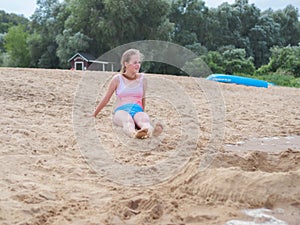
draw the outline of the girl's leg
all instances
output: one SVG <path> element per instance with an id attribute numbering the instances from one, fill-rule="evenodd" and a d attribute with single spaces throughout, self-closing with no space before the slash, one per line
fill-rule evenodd
<path id="1" fill-rule="evenodd" d="M 114 116 L 113 120 L 115 124 L 122 127 L 125 134 L 129 136 L 130 137 L 141 138 L 145 138 L 147 135 L 148 130 L 146 129 L 141 130 L 137 131 L 135 129 L 135 123 L 133 119 L 129 113 L 125 111 L 121 110 L 118 110 L 114 115 Z"/>
<path id="2" fill-rule="evenodd" d="M 136 133 L 135 127 L 135 123 L 130 114 L 125 111 L 121 110 L 117 110 L 119 111 L 115 112 L 113 119 L 114 123 L 119 126 L 122 127 L 125 133 L 126 134 L 131 137 L 135 137 Z"/>
<path id="3" fill-rule="evenodd" d="M 163 129 L 162 124 L 158 122 L 158 123 L 155 124 L 154 129 L 150 122 L 150 119 L 148 115 L 144 112 L 139 112 L 135 114 L 134 118 L 134 122 L 139 126 L 141 130 L 147 130 L 148 132 L 148 136 L 157 136 L 162 133 Z"/>

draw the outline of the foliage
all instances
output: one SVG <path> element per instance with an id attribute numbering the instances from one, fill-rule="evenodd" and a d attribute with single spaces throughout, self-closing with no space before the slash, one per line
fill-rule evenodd
<path id="1" fill-rule="evenodd" d="M 30 63 L 30 67 L 38 67 L 38 63 L 40 59 L 42 53 L 44 49 L 43 40 L 41 34 L 35 32 L 30 35 L 29 35 L 27 39 L 27 43 L 29 47 Z"/>
<path id="2" fill-rule="evenodd" d="M 295 77 L 290 75 L 286 75 L 274 73 L 274 74 L 259 75 L 251 76 L 251 78 L 256 78 L 262 80 L 264 80 L 273 84 L 277 86 L 283 86 L 300 88 L 300 78 L 295 78 Z"/>
<path id="3" fill-rule="evenodd" d="M 220 52 L 216 51 L 209 51 L 207 55 L 203 57 L 203 59 L 207 64 L 210 69 L 211 67 L 211 69 L 213 73 L 225 73 L 225 70 L 222 65 L 223 65 L 223 58 Z"/>
<path id="4" fill-rule="evenodd" d="M 232 74 L 240 75 L 245 74 L 253 74 L 255 70 L 254 64 L 253 63 L 253 59 L 250 57 L 246 58 L 246 53 L 244 49 L 237 49 L 233 47 L 228 46 L 227 48 L 222 48 L 218 51 L 210 51 L 207 55 L 203 57 L 204 60 L 211 69 L 213 73 Z"/>
<path id="5" fill-rule="evenodd" d="M 63 34 L 58 35 L 56 39 L 58 46 L 57 51 L 57 55 L 59 58 L 61 63 L 61 67 L 66 68 L 64 67 L 68 67 L 67 63 L 69 58 L 73 55 L 78 52 L 84 51 L 89 48 L 91 40 L 92 39 L 83 34 L 79 32 L 78 32 L 73 35 L 71 31 L 69 30 L 65 30 L 64 29 Z"/>
<path id="6" fill-rule="evenodd" d="M 271 74 L 300 77 L 299 53 L 300 33 L 299 10 L 291 5 L 279 10 L 268 9 L 263 12 L 248 0 L 237 0 L 232 4 L 224 3 L 215 8 L 208 8 L 203 0 L 155 0 L 151 1 L 137 0 L 37 0 L 37 8 L 29 20 L 23 16 L 6 13 L 0 9 L 0 65 L 52 68 L 69 68 L 67 60 L 78 51 L 88 52 L 93 55 L 98 56 L 122 44 L 142 40 L 164 40 L 179 44 L 193 51 L 200 58 L 186 66 L 195 71 L 205 71 L 200 63 L 205 62 L 214 73 L 226 73 L 244 75 L 260 75 Z M 162 63 L 148 62 L 143 66 L 150 72 L 176 74 L 185 75 L 181 70 Z M 20 43 L 11 43 L 19 41 L 10 34 L 9 30 L 16 33 L 20 39 Z M 20 53 L 15 52 L 22 49 Z"/>
<path id="7" fill-rule="evenodd" d="M 268 64 L 263 66 L 257 70 L 256 74 L 258 75 L 262 75 L 267 73 L 274 72 L 276 73 L 281 72 L 281 74 L 285 74 L 292 75 L 296 77 L 300 77 L 300 45 L 296 46 L 288 46 L 283 48 L 275 47 L 271 48 L 271 52 L 272 54 L 270 60 Z"/>
<path id="8" fill-rule="evenodd" d="M 0 34 L 0 51 L 3 50 L 4 50 L 4 40 L 5 34 Z"/>
<path id="9" fill-rule="evenodd" d="M 199 43 L 195 43 L 191 45 L 186 45 L 185 47 L 190 50 L 194 53 L 199 56 L 207 54 L 208 51 L 206 47 L 203 46 Z"/>
<path id="10" fill-rule="evenodd" d="M 0 65 L 4 67 L 9 67 L 10 65 L 10 60 L 11 62 L 10 57 L 6 52 L 0 52 Z"/>
<path id="11" fill-rule="evenodd" d="M 28 47 L 26 42 L 28 35 L 28 34 L 25 30 L 24 26 L 20 25 L 16 26 L 14 26 L 9 28 L 8 33 L 5 35 L 4 40 L 4 47 L 11 60 L 10 61 L 9 66 L 20 67 L 28 67 L 30 60 Z"/>
<path id="12" fill-rule="evenodd" d="M 202 57 L 198 57 L 191 62 L 187 62 L 185 66 L 183 67 L 183 71 L 184 71 L 188 74 L 185 74 L 191 76 L 196 77 L 206 77 L 211 74 L 211 70 L 210 69 L 207 65 L 203 60 Z"/>
<path id="13" fill-rule="evenodd" d="M 276 44 L 281 44 L 280 31 L 280 25 L 275 22 L 271 17 L 264 15 L 260 17 L 258 22 L 255 26 L 250 29 L 249 34 L 249 38 L 251 45 L 250 44 L 251 50 L 251 54 L 254 58 L 254 60 L 256 67 L 260 67 L 260 66 L 265 64 L 269 62 L 268 61 L 270 56 L 270 48 Z"/>
<path id="14" fill-rule="evenodd" d="M 105 7 L 105 11 L 106 19 L 107 24 L 112 31 L 115 46 L 133 41 L 140 40 L 150 39 L 169 40 L 169 34 L 172 30 L 172 26 L 167 18 L 169 10 L 169 5 L 166 1 L 162 0 L 154 0 L 150 1 L 140 0 L 124 0 L 120 1 L 104 0 Z"/>
<path id="15" fill-rule="evenodd" d="M 30 21 L 23 16 L 17 15 L 13 13 L 6 13 L 5 11 L 1 10 L 0 11 L 0 34 L 2 34 L 7 33 L 9 28 L 13 26 L 19 25 L 23 25 L 26 26 L 29 22 Z"/>
<path id="16" fill-rule="evenodd" d="M 270 15 L 276 23 L 280 25 L 280 33 L 281 41 L 283 46 L 292 45 L 298 45 L 299 43 L 300 31 L 299 14 L 298 9 L 291 5 L 286 6 L 283 10 L 278 10 L 270 14 Z"/>
<path id="17" fill-rule="evenodd" d="M 56 54 L 57 45 L 56 40 L 56 36 L 62 32 L 65 21 L 59 20 L 65 17 L 60 14 L 64 14 L 64 5 L 57 0 L 37 0 L 37 4 L 38 6 L 31 18 L 31 28 L 33 31 L 32 37 L 29 37 L 28 45 L 29 45 L 31 56 L 35 56 L 31 60 L 31 67 L 55 68 L 59 68 L 59 59 Z"/>
<path id="18" fill-rule="evenodd" d="M 4 43 L 4 38 L 8 31 L 11 27 L 19 25 L 24 25 L 22 26 L 27 27 L 29 20 L 27 19 L 23 16 L 17 15 L 13 13 L 6 13 L 5 11 L 1 10 L 0 9 L 0 57 L 6 60 L 0 60 L 0 65 L 4 65 L 4 61 L 7 62 L 7 54 L 5 54 Z M 6 66 L 9 64 L 5 63 Z M 1 55 L 2 53 L 3 55 L 2 57 Z"/>
<path id="19" fill-rule="evenodd" d="M 91 53 L 96 56 L 102 55 L 102 54 L 111 49 L 120 45 L 134 41 L 152 39 L 166 40 L 170 41 L 170 34 L 173 28 L 171 23 L 168 20 L 169 4 L 163 0 L 143 1 L 145 0 L 125 0 L 119 1 L 105 0 L 101 1 L 97 0 L 73 0 L 65 7 L 69 14 L 66 20 L 64 30 L 68 30 L 70 37 L 79 32 L 83 34 L 87 37 L 91 38 L 92 44 L 84 50 Z"/>
<path id="20" fill-rule="evenodd" d="M 178 0 L 172 2 L 170 15 L 169 17 L 171 22 L 175 23 L 175 27 L 173 35 L 173 41 L 184 46 L 193 44 L 198 42 L 201 43 L 201 38 L 204 32 L 199 28 L 205 26 L 208 9 L 205 5 L 204 1 L 200 0 Z"/>

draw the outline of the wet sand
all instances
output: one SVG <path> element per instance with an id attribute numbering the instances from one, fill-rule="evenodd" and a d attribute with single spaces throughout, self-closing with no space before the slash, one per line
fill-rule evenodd
<path id="1" fill-rule="evenodd" d="M 0 119 L 1 133 L 0 145 L 1 155 L 0 173 L 2 178 L 0 184 L 0 224 L 7 224 L 193 224 L 220 225 L 232 220 L 253 221 L 251 217 L 244 214 L 241 210 L 264 208 L 270 209 L 273 216 L 291 225 L 297 225 L 300 218 L 300 149 L 297 144 L 275 145 L 262 146 L 261 140 L 274 137 L 286 138 L 300 135 L 300 89 L 280 87 L 259 88 L 217 83 L 211 81 L 208 85 L 205 79 L 147 74 L 148 89 L 146 110 L 150 117 L 159 120 L 164 125 L 164 131 L 159 137 L 143 140 L 129 139 L 111 121 L 114 97 L 95 120 L 83 118 L 85 113 L 91 112 L 103 95 L 112 73 L 104 73 L 57 70 L 0 68 L 1 96 L 1 115 Z M 85 88 L 87 97 L 75 105 L 83 76 L 90 74 L 97 89 L 95 97 L 92 88 Z M 251 150 L 240 144 L 236 150 L 227 147 L 239 143 L 247 143 L 247 140 L 257 140 L 251 143 Z M 221 99 L 214 100 L 211 96 L 219 91 Z M 92 125 L 97 139 L 87 132 Z M 99 143 L 102 151 L 92 147 Z M 110 159 L 118 164 L 112 166 Z M 83 145 L 91 147 L 84 150 Z"/>

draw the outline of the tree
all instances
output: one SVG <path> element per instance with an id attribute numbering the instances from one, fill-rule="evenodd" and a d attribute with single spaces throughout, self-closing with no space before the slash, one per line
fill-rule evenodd
<path id="1" fill-rule="evenodd" d="M 259 19 L 260 14 L 260 10 L 252 4 L 250 5 L 247 0 L 236 0 L 234 4 L 223 3 L 215 10 L 211 10 L 209 14 L 209 19 L 208 28 L 206 33 L 210 33 L 209 36 L 210 40 L 204 37 L 205 41 L 204 45 L 208 47 L 208 49 L 212 50 L 216 50 L 219 46 L 233 45 L 237 48 L 242 48 L 246 50 L 247 55 L 250 55 L 251 51 L 250 47 L 249 32 L 251 28 L 255 26 L 255 25 Z"/>
<path id="2" fill-rule="evenodd" d="M 258 23 L 260 15 L 260 10 L 253 4 L 249 4 L 249 0 L 236 0 L 234 4 L 231 5 L 233 12 L 233 14 L 237 17 L 239 22 L 238 26 L 239 32 L 240 33 L 242 37 L 247 37 L 249 30 L 251 29 Z"/>
<path id="3" fill-rule="evenodd" d="M 208 52 L 206 47 L 203 46 L 199 43 L 195 43 L 191 45 L 188 45 L 184 46 L 193 52 L 197 55 L 199 56 L 207 54 L 207 52 Z"/>
<path id="4" fill-rule="evenodd" d="M 282 38 L 282 45 L 285 46 L 290 45 L 295 46 L 296 44 L 297 46 L 300 41 L 300 24 L 299 19 L 300 15 L 299 14 L 298 9 L 291 5 L 289 5 L 284 9 L 275 11 L 272 15 L 274 21 L 280 25 L 280 35 Z"/>
<path id="5" fill-rule="evenodd" d="M 150 1 L 140 0 L 125 0 L 119 1 L 109 0 L 105 0 L 105 18 L 107 25 L 111 31 L 111 35 L 110 40 L 114 40 L 111 44 L 113 47 L 133 41 L 142 40 L 152 39 L 166 40 L 166 41 L 170 40 L 170 34 L 173 30 L 173 26 L 169 21 L 167 17 L 170 9 L 170 5 L 164 0 L 154 0 Z"/>
<path id="6" fill-rule="evenodd" d="M 28 34 L 25 30 L 25 26 L 19 25 L 9 28 L 8 33 L 5 35 L 4 40 L 4 47 L 10 58 L 10 66 L 21 67 L 28 67 L 29 65 L 30 60 L 29 55 L 29 51 L 28 46 L 26 41 L 27 41 Z"/>
<path id="7" fill-rule="evenodd" d="M 271 55 L 270 62 L 266 65 L 265 65 L 258 69 L 257 74 L 259 75 L 263 75 L 269 73 L 279 73 L 283 74 L 292 75 L 296 77 L 300 77 L 300 60 L 299 62 L 300 54 L 300 45 L 297 46 L 277 47 L 275 47 L 271 48 Z"/>
<path id="8" fill-rule="evenodd" d="M 85 51 L 89 48 L 91 39 L 85 35 L 79 32 L 78 32 L 73 35 L 71 31 L 69 30 L 64 30 L 63 34 L 59 34 L 56 39 L 56 40 L 58 44 L 57 52 L 57 56 L 59 57 L 62 69 L 63 68 L 69 67 L 67 65 L 67 60 L 74 54 L 81 51 Z"/>
<path id="9" fill-rule="evenodd" d="M 239 74 L 243 75 L 244 74 L 253 75 L 255 70 L 252 57 L 246 57 L 246 53 L 245 49 L 229 49 L 231 50 L 227 50 L 222 54 L 223 58 L 223 64 L 225 68 L 225 73 L 228 74 Z"/>
<path id="10" fill-rule="evenodd" d="M 203 59 L 207 64 L 209 68 L 210 68 L 213 73 L 218 73 L 222 74 L 225 73 L 225 69 L 223 65 L 223 58 L 220 52 L 216 51 L 209 51 L 208 54 L 203 57 Z"/>
<path id="11" fill-rule="evenodd" d="M 8 32 L 8 30 L 10 27 L 20 25 L 20 24 L 26 26 L 28 25 L 29 20 L 23 16 L 22 16 L 12 13 L 9 14 L 2 10 L 0 10 L 0 33 L 3 34 Z"/>
<path id="12" fill-rule="evenodd" d="M 191 45 L 198 43 L 203 44 L 203 36 L 205 36 L 205 31 L 204 31 L 208 9 L 205 5 L 204 1 L 200 0 L 178 0 L 172 2 L 170 15 L 169 17 L 171 22 L 175 23 L 175 28 L 173 36 L 173 41 L 184 46 Z"/>
<path id="13" fill-rule="evenodd" d="M 0 10 L 0 52 L 4 52 L 4 37 L 7 32 L 8 32 L 9 28 L 15 26 L 20 25 L 24 25 L 22 26 L 27 27 L 28 26 L 29 20 L 22 16 L 17 15 L 13 13 L 9 14 L 2 10 Z"/>
<path id="14" fill-rule="evenodd" d="M 85 51 L 97 56 L 107 51 L 111 48 L 110 44 L 113 38 L 111 38 L 113 34 L 113 28 L 110 29 L 105 18 L 106 15 L 104 1 L 102 0 L 73 0 L 67 2 L 65 10 L 68 15 L 66 19 L 63 32 L 67 31 L 69 36 L 73 36 L 77 33 L 80 33 L 91 39 L 90 45 Z M 67 35 L 62 33 L 61 33 L 61 35 Z"/>
<path id="15" fill-rule="evenodd" d="M 234 74 L 239 75 L 251 75 L 254 73 L 255 69 L 253 62 L 253 58 L 251 57 L 246 58 L 246 53 L 245 49 L 238 49 L 233 47 L 235 46 L 223 46 L 225 47 L 221 48 L 217 51 L 212 51 L 208 52 L 208 54 L 201 58 L 206 62 L 208 66 L 212 71 L 214 73 Z"/>
<path id="16" fill-rule="evenodd" d="M 120 1 L 108 0 L 71 0 L 65 9 L 69 12 L 69 15 L 65 22 L 65 26 L 64 29 L 69 31 L 71 36 L 79 32 L 92 39 L 91 40 L 90 47 L 86 50 L 92 54 L 98 56 L 111 49 L 120 45 L 134 41 L 150 39 L 170 40 L 170 34 L 173 28 L 167 17 L 169 9 L 169 4 L 164 0 L 155 0 L 151 1 L 137 0 L 124 0 Z"/>
<path id="17" fill-rule="evenodd" d="M 270 56 L 270 51 L 269 49 L 273 46 L 277 44 L 281 45 L 280 26 L 280 25 L 275 22 L 272 18 L 266 15 L 263 15 L 259 20 L 259 21 L 254 27 L 250 29 L 249 35 L 251 46 L 250 44 L 251 50 L 251 55 L 253 55 L 255 64 L 257 68 L 264 64 L 267 64 Z"/>
<path id="18" fill-rule="evenodd" d="M 34 32 L 28 36 L 27 42 L 29 47 L 30 63 L 30 67 L 38 67 L 38 63 L 44 50 L 44 45 L 42 36 L 37 32 Z"/>
<path id="19" fill-rule="evenodd" d="M 0 33 L 0 53 L 3 49 L 4 51 L 4 40 L 5 34 Z"/>
<path id="20" fill-rule="evenodd" d="M 56 40 L 57 35 L 62 32 L 63 28 L 63 21 L 58 19 L 60 15 L 64 10 L 64 4 L 60 4 L 58 0 L 37 0 L 37 4 L 38 6 L 31 18 L 32 19 L 31 23 L 32 35 L 29 39 L 28 45 L 29 44 L 31 55 L 33 58 L 31 61 L 31 66 L 35 67 L 52 68 L 59 68 L 59 60 L 56 54 L 57 45 Z"/>

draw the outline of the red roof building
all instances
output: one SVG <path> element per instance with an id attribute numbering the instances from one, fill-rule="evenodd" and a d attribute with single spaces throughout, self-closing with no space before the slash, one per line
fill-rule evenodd
<path id="1" fill-rule="evenodd" d="M 101 61 L 97 61 L 95 57 L 92 55 L 88 53 L 86 53 L 78 52 L 69 59 L 68 61 L 71 65 L 71 69 L 74 70 L 88 70 L 89 68 L 93 70 L 106 71 L 114 71 L 114 63 L 110 62 Z M 92 67 L 90 66 L 93 65 Z"/>

